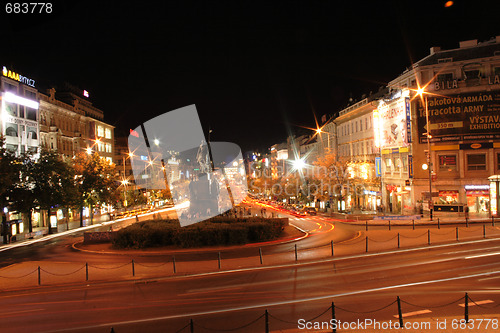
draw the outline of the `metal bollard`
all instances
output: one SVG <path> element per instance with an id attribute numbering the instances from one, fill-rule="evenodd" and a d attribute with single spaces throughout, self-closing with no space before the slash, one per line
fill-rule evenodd
<path id="1" fill-rule="evenodd" d="M 468 298 L 468 293 L 466 293 L 465 296 L 464 312 L 465 312 L 464 314 L 465 318 L 465 322 L 468 323 L 469 321 L 469 317 L 468 304 L 469 296 Z"/>
<path id="2" fill-rule="evenodd" d="M 415 230 L 415 220 L 412 220 L 413 230 Z"/>
<path id="3" fill-rule="evenodd" d="M 438 225 L 438 229 L 440 229 L 440 219 L 439 218 L 437 219 Z"/>
<path id="4" fill-rule="evenodd" d="M 335 323 L 336 323 L 335 306 L 333 301 L 331 305 L 332 317 L 332 322 Z M 335 333 L 336 333 L 336 325 L 332 325 L 333 329 L 332 332 Z"/>
<path id="5" fill-rule="evenodd" d="M 295 261 L 298 261 L 298 257 L 297 246 L 295 243 Z"/>
<path id="6" fill-rule="evenodd" d="M 389 219 L 388 224 L 389 230 L 391 230 L 391 222 Z"/>
<path id="7" fill-rule="evenodd" d="M 366 243 L 366 252 L 368 252 L 368 239 L 367 235 L 365 239 Z"/>
<path id="8" fill-rule="evenodd" d="M 398 250 L 400 247 L 400 233 L 398 233 L 397 237 L 398 245 Z"/>
<path id="9" fill-rule="evenodd" d="M 173 256 L 173 272 L 175 275 L 176 271 L 176 263 L 175 256 Z"/>
<path id="10" fill-rule="evenodd" d="M 262 251 L 260 247 L 259 250 L 260 262 L 261 266 L 263 264 L 263 260 Z"/>
<path id="11" fill-rule="evenodd" d="M 334 255 L 334 244 L 332 239 L 331 244 L 331 248 L 332 258 Z"/>
<path id="12" fill-rule="evenodd" d="M 41 270 L 39 265 L 38 268 L 38 285 L 41 285 Z"/>
<path id="13" fill-rule="evenodd" d="M 132 275 L 135 276 L 135 264 L 133 258 L 131 263 L 132 265 Z"/>
<path id="14" fill-rule="evenodd" d="M 430 233 L 430 229 L 428 229 L 428 245 L 431 245 Z"/>
<path id="15" fill-rule="evenodd" d="M 86 265 L 86 281 L 88 281 L 89 276 L 88 267 L 88 263 L 86 263 L 85 267 Z"/>
<path id="16" fill-rule="evenodd" d="M 221 267 L 221 254 L 222 253 L 218 252 L 218 268 L 220 271 Z"/>
<path id="17" fill-rule="evenodd" d="M 402 314 L 401 303 L 400 298 L 401 297 L 397 296 L 398 313 L 399 320 L 399 324 L 402 329 L 404 326 Z"/>
<path id="18" fill-rule="evenodd" d="M 271 332 L 269 330 L 269 316 L 267 308 L 265 311 L 265 332 L 267 333 Z"/>

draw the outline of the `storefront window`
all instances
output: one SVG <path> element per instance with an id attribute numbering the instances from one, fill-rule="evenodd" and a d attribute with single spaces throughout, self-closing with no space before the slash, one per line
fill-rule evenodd
<path id="1" fill-rule="evenodd" d="M 489 202 L 490 204 L 489 195 L 489 185 L 466 185 L 466 189 L 467 203 L 470 212 L 484 213 L 489 211 Z"/>
<path id="2" fill-rule="evenodd" d="M 442 204 L 449 204 L 458 203 L 459 190 L 455 191 L 439 191 L 439 202 Z"/>
<path id="3" fill-rule="evenodd" d="M 457 170 L 457 166 L 456 155 L 439 155 L 439 171 L 455 171 Z"/>
<path id="4" fill-rule="evenodd" d="M 486 155 L 484 154 L 469 154 L 471 155 L 467 155 L 467 161 L 468 169 L 469 171 L 480 170 L 486 170 Z"/>

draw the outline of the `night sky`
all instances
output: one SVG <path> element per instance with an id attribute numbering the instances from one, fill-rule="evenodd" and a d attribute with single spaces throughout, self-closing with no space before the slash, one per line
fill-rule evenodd
<path id="1" fill-rule="evenodd" d="M 456 1 L 451 7 L 445 8 L 445 1 L 314 1 L 166 1 L 158 2 L 125 2 L 53 1 L 53 14 L 5 14 L 3 1 L 0 25 L 0 62 L 27 77 L 36 79 L 38 88 L 67 82 L 89 91 L 91 101 L 105 113 L 105 121 L 116 126 L 116 134 L 128 134 L 128 130 L 151 118 L 171 110 L 196 103 L 205 132 L 212 128 L 211 140 L 236 142 L 245 150 L 268 147 L 272 144 L 285 141 L 288 131 L 297 131 L 302 126 L 315 127 L 314 115 L 333 114 L 348 104 L 350 97 L 358 101 L 364 93 L 374 92 L 401 73 L 412 63 L 428 55 L 430 47 L 456 48 L 461 40 L 476 39 L 484 41 L 500 34 L 497 1 Z"/>

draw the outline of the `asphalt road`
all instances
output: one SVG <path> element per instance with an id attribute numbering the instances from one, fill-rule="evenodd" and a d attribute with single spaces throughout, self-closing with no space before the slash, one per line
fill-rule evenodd
<path id="1" fill-rule="evenodd" d="M 433 327 L 441 320 L 447 319 L 451 328 L 451 320 L 463 317 L 465 291 L 479 304 L 471 307 L 470 315 L 485 318 L 498 318 L 500 299 L 498 295 L 500 279 L 500 239 L 480 239 L 481 229 L 460 232 L 473 234 L 475 240 L 410 249 L 394 249 L 394 234 L 401 232 L 409 243 L 420 230 L 383 230 L 379 228 L 364 233 L 363 227 L 337 223 L 319 216 L 307 218 L 292 218 L 291 222 L 308 232 L 310 236 L 297 242 L 266 247 L 264 251 L 275 259 L 271 266 L 256 267 L 255 249 L 234 250 L 223 253 L 224 258 L 235 264 L 225 270 L 207 269 L 206 261 L 213 260 L 213 252 L 183 254 L 184 265 L 200 269 L 200 274 L 189 276 L 176 276 L 172 274 L 140 275 L 130 278 L 129 267 L 120 282 L 103 279 L 86 282 L 82 281 L 9 290 L 5 287 L 0 295 L 0 332 L 110 332 L 112 326 L 115 332 L 190 332 L 189 320 L 193 318 L 194 332 L 218 332 L 239 328 L 236 332 L 264 332 L 265 324 L 264 310 L 269 310 L 268 320 L 271 331 L 300 332 L 320 330 L 298 330 L 300 319 L 309 319 L 324 313 L 316 321 L 329 321 L 331 317 L 331 301 L 335 302 L 337 319 L 347 322 L 361 320 L 397 321 L 396 295 L 401 297 L 403 315 L 407 321 L 432 323 Z M 18 266 L 41 262 L 55 265 L 61 263 L 126 264 L 132 256 L 84 253 L 71 250 L 71 245 L 82 236 L 73 235 L 2 252 L 2 264 Z M 346 243 L 335 258 L 316 254 L 330 251 L 327 246 L 332 240 L 338 243 Z M 362 236 L 392 241 L 370 243 L 371 253 L 365 253 Z M 142 263 L 161 263 L 171 256 L 141 256 Z M 300 249 L 300 261 L 294 262 L 290 257 L 290 250 L 296 243 Z M 438 235 L 450 234 L 452 242 L 454 235 L 454 227 L 440 229 Z M 252 266 L 238 269 L 239 265 L 247 262 Z"/>
<path id="2" fill-rule="evenodd" d="M 196 332 L 208 332 L 207 327 L 216 331 L 240 327 L 257 319 L 256 323 L 238 332 L 264 332 L 264 318 L 259 318 L 267 308 L 271 316 L 269 320 L 272 330 L 297 328 L 299 319 L 311 318 L 320 314 L 335 301 L 337 318 L 346 321 L 373 319 L 381 321 L 395 320 L 397 314 L 396 295 L 401 297 L 405 314 L 420 311 L 424 313 L 409 316 L 408 319 L 424 321 L 463 315 L 464 292 L 468 292 L 472 299 L 488 309 L 475 306 L 470 309 L 471 315 L 498 317 L 500 270 L 500 240 L 481 240 L 472 242 L 383 254 L 374 254 L 332 259 L 316 263 L 291 264 L 279 267 L 205 274 L 191 277 L 172 277 L 123 282 L 84 284 L 61 287 L 50 287 L 14 292 L 4 292 L 0 297 L 0 327 L 2 332 L 109 332 L 112 326 L 118 332 L 176 332 L 189 323 L 190 318 L 196 325 Z M 332 311 L 327 311 L 321 320 L 329 320 Z"/>

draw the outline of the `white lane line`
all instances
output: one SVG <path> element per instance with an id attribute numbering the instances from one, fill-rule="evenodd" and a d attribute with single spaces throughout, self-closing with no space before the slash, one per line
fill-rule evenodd
<path id="1" fill-rule="evenodd" d="M 425 314 L 433 312 L 425 308 L 425 310 L 421 310 L 412 312 L 404 313 L 402 315 L 403 319 L 404 318 L 418 315 Z M 396 318 L 399 318 L 399 315 L 392 315 Z"/>
<path id="2" fill-rule="evenodd" d="M 484 301 L 471 302 L 473 301 L 468 302 L 468 306 L 473 306 L 485 304 L 494 303 L 494 301 L 492 300 L 482 300 Z M 465 303 L 460 303 L 462 304 L 457 304 L 461 307 L 465 307 Z"/>
<path id="3" fill-rule="evenodd" d="M 500 279 L 500 276 L 496 276 L 494 277 L 490 277 L 477 280 L 479 281 L 484 281 L 489 280 Z"/>
<path id="4" fill-rule="evenodd" d="M 500 252 L 494 252 L 496 253 L 492 253 L 477 255 L 465 257 L 465 259 L 470 259 L 484 257 L 492 256 L 496 255 L 500 255 Z"/>

